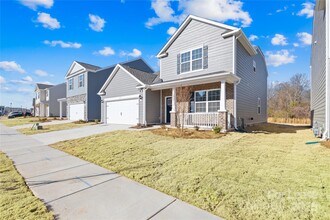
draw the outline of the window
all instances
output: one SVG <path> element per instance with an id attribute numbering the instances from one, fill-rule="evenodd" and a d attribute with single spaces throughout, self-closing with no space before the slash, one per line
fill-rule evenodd
<path id="1" fill-rule="evenodd" d="M 198 48 L 187 52 L 181 53 L 181 57 L 180 61 L 181 61 L 180 65 L 181 69 L 181 73 L 183 73 L 203 69 L 203 50 L 202 48 Z"/>
<path id="2" fill-rule="evenodd" d="M 69 78 L 68 85 L 69 90 L 73 90 L 73 78 L 71 78 L 70 80 Z"/>
<path id="3" fill-rule="evenodd" d="M 255 74 L 256 72 L 256 63 L 254 59 L 253 61 L 253 70 Z"/>
<path id="4" fill-rule="evenodd" d="M 78 87 L 83 87 L 84 85 L 84 75 L 82 74 L 78 76 Z"/>
<path id="5" fill-rule="evenodd" d="M 195 94 L 195 108 L 194 108 L 196 112 L 217 112 L 220 108 L 220 92 L 219 88 L 214 90 L 196 91 Z"/>
<path id="6" fill-rule="evenodd" d="M 262 99 L 258 98 L 257 109 L 257 113 L 260 114 L 261 114 L 261 100 Z"/>
<path id="7" fill-rule="evenodd" d="M 39 99 L 39 92 L 37 92 L 36 95 L 36 99 Z"/>
<path id="8" fill-rule="evenodd" d="M 46 90 L 46 98 L 50 97 L 49 96 L 49 90 Z"/>

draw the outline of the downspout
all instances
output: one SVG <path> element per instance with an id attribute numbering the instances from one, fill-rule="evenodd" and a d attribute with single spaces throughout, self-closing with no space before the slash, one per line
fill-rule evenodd
<path id="1" fill-rule="evenodd" d="M 147 124 L 146 117 L 146 92 L 148 88 L 143 88 L 143 123 L 146 127 Z"/>
<path id="2" fill-rule="evenodd" d="M 236 104 L 237 96 L 237 88 L 236 88 L 238 83 L 236 81 L 234 84 L 234 111 L 233 109 L 234 117 L 234 127 L 236 131 L 237 129 L 237 102 Z M 238 38 L 238 37 L 236 38 L 234 34 L 233 39 L 233 70 L 232 70 L 234 75 L 236 75 L 236 48 L 237 50 L 236 42 Z"/>

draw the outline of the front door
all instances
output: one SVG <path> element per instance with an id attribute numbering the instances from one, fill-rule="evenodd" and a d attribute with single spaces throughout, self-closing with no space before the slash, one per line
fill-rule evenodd
<path id="1" fill-rule="evenodd" d="M 165 121 L 166 123 L 170 123 L 170 113 L 172 109 L 172 97 L 166 97 L 165 100 Z"/>

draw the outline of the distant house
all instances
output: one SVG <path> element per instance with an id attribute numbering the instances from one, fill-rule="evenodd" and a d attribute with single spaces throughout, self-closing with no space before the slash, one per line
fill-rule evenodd
<path id="1" fill-rule="evenodd" d="M 58 101 L 58 99 L 65 98 L 66 96 L 66 84 L 64 83 L 56 85 L 52 85 L 37 83 L 35 89 L 35 94 L 36 92 L 34 103 L 35 112 L 35 116 L 40 117 L 52 117 L 52 116 L 56 117 L 60 116 L 60 111 L 63 111 L 62 112 L 62 116 L 66 116 L 66 106 L 62 106 L 62 110 L 60 110 L 60 105 Z"/>
<path id="2" fill-rule="evenodd" d="M 144 124 L 154 124 L 165 123 L 175 126 L 183 122 L 185 126 L 193 126 L 208 127 L 219 126 L 226 130 L 249 124 L 267 122 L 267 80 L 268 74 L 264 56 L 260 48 L 252 45 L 241 29 L 195 16 L 188 16 L 179 28 L 160 51 L 157 56 L 160 62 L 160 72 L 155 74 L 133 67 L 122 64 L 118 64 L 98 93 L 102 100 L 102 119 L 103 123 Z M 189 88 L 188 100 L 181 101 L 179 91 L 185 87 Z"/>
<path id="3" fill-rule="evenodd" d="M 103 110 L 100 96 L 96 95 L 109 76 L 114 70 L 115 66 L 111 66 L 103 68 L 93 65 L 77 61 L 74 61 L 71 65 L 66 75 L 67 93 L 66 100 L 58 100 L 61 101 L 66 101 L 67 105 L 68 118 L 71 120 L 82 120 L 91 121 L 96 119 L 100 120 Z M 149 72 L 154 72 L 144 61 L 145 60 L 139 58 L 139 59 L 128 61 L 121 64 L 125 65 Z M 125 88 L 125 82 L 121 82 L 124 84 L 118 84 L 119 89 Z"/>
<path id="4" fill-rule="evenodd" d="M 330 2 L 325 0 L 317 0 L 314 12 L 314 19 L 313 32 L 312 47 L 311 70 L 311 109 L 312 125 L 314 130 L 317 135 L 321 136 L 325 139 L 330 139 L 330 45 L 330 38 L 329 34 L 330 28 Z"/>

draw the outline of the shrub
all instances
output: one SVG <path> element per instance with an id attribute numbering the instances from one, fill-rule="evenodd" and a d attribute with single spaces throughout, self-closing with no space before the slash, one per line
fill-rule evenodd
<path id="1" fill-rule="evenodd" d="M 197 131 L 199 131 L 200 127 L 198 126 L 194 126 L 194 129 Z"/>
<path id="2" fill-rule="evenodd" d="M 96 119 L 94 120 L 97 125 L 99 123 L 99 119 Z"/>
<path id="3" fill-rule="evenodd" d="M 159 127 L 161 127 L 161 129 L 166 129 L 166 125 L 163 124 Z"/>
<path id="4" fill-rule="evenodd" d="M 222 128 L 218 126 L 214 126 L 212 129 L 214 133 L 220 133 L 222 129 Z"/>

